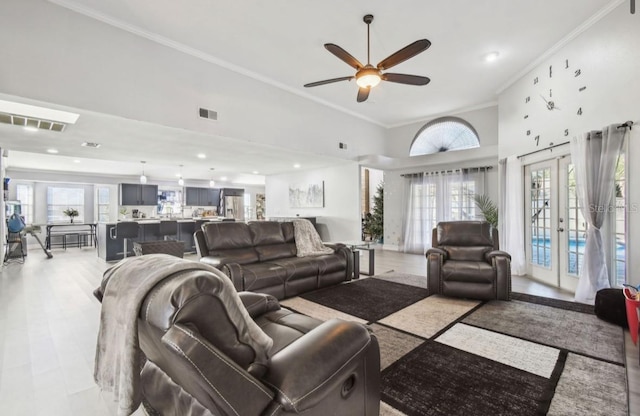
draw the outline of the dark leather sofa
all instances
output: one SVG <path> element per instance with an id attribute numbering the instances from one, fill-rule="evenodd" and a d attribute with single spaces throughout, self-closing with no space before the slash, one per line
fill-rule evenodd
<path id="1" fill-rule="evenodd" d="M 499 250 L 498 231 L 485 221 L 451 221 L 438 223 L 432 234 L 432 248 L 427 250 L 427 268 L 428 288 L 431 294 L 442 294 L 448 296 L 487 300 L 496 299 L 509 301 L 511 289 L 511 275 L 510 264 L 511 256 L 507 253 Z"/>
<path id="2" fill-rule="evenodd" d="M 377 339 L 361 324 L 335 319 L 324 322 L 281 308 L 276 299 L 269 295 L 247 292 L 236 293 L 226 277 L 217 269 L 173 273 L 157 284 L 144 296 L 137 321 L 140 347 L 147 359 L 141 371 L 141 384 L 143 404 L 150 415 L 177 416 L 246 416 L 303 414 L 308 416 L 343 415 L 378 415 L 380 395 L 380 354 Z M 256 330 L 273 340 L 271 348 L 256 342 Z M 95 295 L 101 300 L 109 281 L 104 279 Z M 160 262 L 188 262 L 182 259 L 167 256 Z M 267 356 L 267 360 L 257 365 L 258 358 Z"/>
<path id="3" fill-rule="evenodd" d="M 353 258 L 351 250 L 343 244 L 328 245 L 335 251 L 331 254 L 316 256 L 296 257 L 297 252 L 294 235 L 294 227 L 292 222 L 257 221 L 248 224 L 239 222 L 232 223 L 214 222 L 203 224 L 201 229 L 194 233 L 197 252 L 201 261 L 220 269 L 229 277 L 238 291 L 249 291 L 270 294 L 279 299 L 291 297 L 305 292 L 351 280 L 353 272 Z"/>

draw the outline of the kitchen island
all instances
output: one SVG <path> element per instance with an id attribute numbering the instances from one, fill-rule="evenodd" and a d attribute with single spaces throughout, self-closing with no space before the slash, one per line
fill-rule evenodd
<path id="1" fill-rule="evenodd" d="M 113 261 L 123 259 L 123 252 L 124 242 L 122 237 L 111 239 L 111 234 L 115 232 L 116 222 L 101 222 L 97 226 L 98 256 L 106 261 Z M 200 227 L 203 223 L 213 221 L 222 221 L 222 218 L 213 217 L 215 218 L 191 219 L 176 219 L 178 228 L 178 233 L 174 236 L 169 236 L 170 239 L 179 240 L 184 242 L 184 252 L 189 253 L 196 252 L 195 243 L 193 235 L 196 229 Z M 164 240 L 164 237 L 159 233 L 160 219 L 140 219 L 127 221 L 135 221 L 140 225 L 138 237 L 128 239 L 128 252 L 127 256 L 134 256 L 133 248 L 135 242 L 144 242 Z"/>

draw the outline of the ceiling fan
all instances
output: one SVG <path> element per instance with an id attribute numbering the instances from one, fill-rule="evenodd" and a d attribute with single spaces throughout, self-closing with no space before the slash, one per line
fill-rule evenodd
<path id="1" fill-rule="evenodd" d="M 395 73 L 383 73 L 383 71 L 401 63 L 417 55 L 430 47 L 431 43 L 429 40 L 425 39 L 418 40 L 412 43 L 384 59 L 375 67 L 370 64 L 370 36 L 369 29 L 370 25 L 373 20 L 373 15 L 369 14 L 363 17 L 363 21 L 367 24 L 367 64 L 363 65 L 355 58 L 341 47 L 332 43 L 328 43 L 324 45 L 327 50 L 352 67 L 357 70 L 356 75 L 324 80 L 305 84 L 304 87 L 313 87 L 346 80 L 350 81 L 354 79 L 359 88 L 357 96 L 357 102 L 362 102 L 366 101 L 369 95 L 371 88 L 377 85 L 382 81 L 386 81 L 417 86 L 429 84 L 430 80 L 428 77 Z"/>

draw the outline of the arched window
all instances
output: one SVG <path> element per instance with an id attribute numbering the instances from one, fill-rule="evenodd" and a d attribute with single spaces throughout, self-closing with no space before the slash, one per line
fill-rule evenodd
<path id="1" fill-rule="evenodd" d="M 410 156 L 415 156 L 455 150 L 459 150 L 479 147 L 479 140 L 478 135 L 474 128 L 467 122 L 457 117 L 443 117 L 431 121 L 421 128 L 416 135 L 410 147 Z"/>

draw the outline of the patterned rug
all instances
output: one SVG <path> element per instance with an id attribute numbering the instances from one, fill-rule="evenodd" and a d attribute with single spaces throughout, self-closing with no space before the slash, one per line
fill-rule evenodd
<path id="1" fill-rule="evenodd" d="M 628 399 L 624 361 L 624 342 L 622 328 L 600 320 L 592 312 L 592 308 L 562 301 L 514 293 L 512 302 L 494 301 L 486 302 L 427 295 L 425 277 L 392 272 L 325 289 L 282 301 L 283 306 L 324 320 L 338 317 L 368 324 L 378 339 L 381 352 L 382 385 L 381 415 L 397 416 L 438 415 L 627 415 Z"/>

